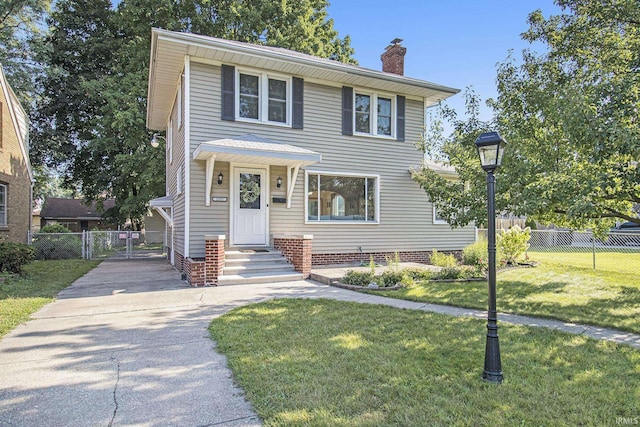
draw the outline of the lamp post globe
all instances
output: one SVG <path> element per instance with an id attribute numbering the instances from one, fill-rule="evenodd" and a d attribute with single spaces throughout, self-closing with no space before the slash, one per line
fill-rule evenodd
<path id="1" fill-rule="evenodd" d="M 488 318 L 483 379 L 487 381 L 501 383 L 503 379 L 503 375 L 499 345 L 498 333 L 496 299 L 496 238 L 495 215 L 495 177 L 494 173 L 501 165 L 506 142 L 497 132 L 488 132 L 480 135 L 475 142 L 482 167 L 487 173 L 488 246 Z"/>

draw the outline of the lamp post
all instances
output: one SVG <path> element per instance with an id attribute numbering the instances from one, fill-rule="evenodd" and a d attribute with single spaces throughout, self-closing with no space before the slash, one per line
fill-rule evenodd
<path id="1" fill-rule="evenodd" d="M 496 240 L 495 217 L 495 180 L 494 171 L 500 167 L 506 142 L 497 132 L 488 132 L 480 135 L 475 142 L 483 169 L 487 172 L 488 233 L 488 313 L 487 332 L 483 378 L 485 381 L 501 383 L 503 379 L 499 345 L 496 303 Z"/>

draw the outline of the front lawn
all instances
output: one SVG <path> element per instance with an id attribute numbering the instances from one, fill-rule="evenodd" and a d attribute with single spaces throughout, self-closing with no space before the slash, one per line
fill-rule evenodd
<path id="1" fill-rule="evenodd" d="M 66 260 L 34 261 L 24 267 L 22 275 L 18 276 L 4 275 L 4 281 L 0 282 L 0 338 L 6 334 L 18 325 L 28 320 L 32 314 L 46 304 L 54 300 L 58 292 L 99 264 L 99 261 L 86 261 L 73 259 Z"/>
<path id="2" fill-rule="evenodd" d="M 219 351 L 226 355 L 235 379 L 246 392 L 246 396 L 267 426 L 311 425 L 316 426 L 478 426 L 482 425 L 565 426 L 588 426 L 615 425 L 618 419 L 634 419 L 640 413 L 638 377 L 640 370 L 640 352 L 630 347 L 544 329 L 503 324 L 499 332 L 505 381 L 500 385 L 482 382 L 486 321 L 381 306 L 326 300 L 277 300 L 238 308 L 211 322 L 210 331 Z"/>
<path id="3" fill-rule="evenodd" d="M 595 325 L 633 332 L 640 333 L 640 275 L 608 271 L 594 271 L 588 268 L 576 268 L 556 263 L 545 262 L 534 268 L 519 268 L 499 272 L 497 276 L 497 307 L 499 311 L 531 316 L 552 318 L 572 322 Z M 397 291 L 388 292 L 370 291 L 379 295 L 409 300 L 480 309 L 487 309 L 487 281 L 473 282 L 451 282 L 421 281 L 413 285 Z"/>

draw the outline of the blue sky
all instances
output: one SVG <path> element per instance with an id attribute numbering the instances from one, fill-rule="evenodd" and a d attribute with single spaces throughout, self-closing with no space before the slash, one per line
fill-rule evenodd
<path id="1" fill-rule="evenodd" d="M 464 90 L 470 85 L 483 100 L 496 96 L 495 84 L 496 64 L 505 60 L 512 48 L 516 59 L 522 58 L 520 52 L 531 45 L 520 38 L 520 34 L 528 29 L 527 18 L 530 12 L 540 9 L 545 17 L 562 12 L 550 0 L 336 0 L 330 0 L 329 14 L 340 37 L 350 35 L 351 43 L 360 66 L 381 70 L 380 55 L 392 39 L 401 38 L 407 50 L 405 61 L 405 75 Z M 450 99 L 449 104 L 462 114 L 465 108 L 461 93 Z M 482 115 L 483 120 L 490 118 L 490 109 L 484 108 Z M 542 46 L 533 46 L 539 50 Z"/>

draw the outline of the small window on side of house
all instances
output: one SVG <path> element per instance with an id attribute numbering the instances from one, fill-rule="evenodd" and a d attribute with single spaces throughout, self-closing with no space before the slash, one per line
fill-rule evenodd
<path id="1" fill-rule="evenodd" d="M 442 217 L 440 215 L 435 205 L 433 205 L 433 224 L 444 225 L 448 225 L 448 222 Z"/>
<path id="2" fill-rule="evenodd" d="M 180 166 L 177 171 L 176 182 L 176 191 L 178 195 L 182 194 L 183 190 L 183 166 Z"/>
<path id="3" fill-rule="evenodd" d="M 8 201 L 7 192 L 7 184 L 0 184 L 0 226 L 7 226 L 7 199 Z"/>

